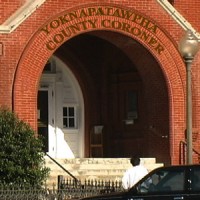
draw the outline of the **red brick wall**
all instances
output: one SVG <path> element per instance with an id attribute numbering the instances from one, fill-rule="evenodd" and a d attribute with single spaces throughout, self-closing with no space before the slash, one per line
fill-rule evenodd
<path id="1" fill-rule="evenodd" d="M 175 6 L 178 11 L 182 14 L 184 18 L 188 20 L 191 25 L 199 32 L 200 30 L 199 22 L 200 10 L 200 2 L 197 0 L 189 0 L 191 1 L 185 0 L 175 0 Z"/>
<path id="2" fill-rule="evenodd" d="M 25 1 L 26 0 L 0 0 L 0 24 L 1 24 L 13 13 L 20 7 L 23 5 L 24 5 Z"/>
<path id="3" fill-rule="evenodd" d="M 200 73 L 200 52 L 198 52 L 198 53 L 195 57 L 192 67 L 192 88 L 193 108 L 193 125 L 194 133 L 197 133 L 197 137 L 194 141 L 194 147 L 199 153 L 200 151 L 200 146 L 198 141 L 200 138 L 199 134 L 200 132 L 200 77 L 199 79 Z M 175 6 L 178 11 L 182 14 L 185 19 L 187 19 L 194 29 L 198 32 L 200 32 L 199 15 L 200 17 L 200 2 L 197 0 L 193 0 L 189 1 L 185 0 L 176 0 L 175 2 Z"/>
<path id="4" fill-rule="evenodd" d="M 106 3 L 136 10 L 149 19 L 153 20 L 161 29 L 156 36 L 159 41 L 163 44 L 165 50 L 162 55 L 158 55 L 142 41 L 143 45 L 146 46 L 158 61 L 166 77 L 170 99 L 170 131 L 171 133 L 170 138 L 172 163 L 178 163 L 179 155 L 179 141 L 184 139 L 185 119 L 185 112 L 184 108 L 185 102 L 184 96 L 185 78 L 185 68 L 180 56 L 176 48 L 177 43 L 184 32 L 182 28 L 167 14 L 155 0 L 129 0 L 120 0 L 112 1 L 102 0 L 96 1 L 89 0 L 79 1 L 81 0 L 67 1 L 59 0 L 55 1 L 47 0 L 42 6 L 19 26 L 15 31 L 10 34 L 0 34 L 0 41 L 3 42 L 4 54 L 0 58 L 0 104 L 10 106 L 14 105 L 14 108 L 21 118 L 27 120 L 36 130 L 36 106 L 38 82 L 44 65 L 53 52 L 48 51 L 45 47 L 45 44 L 51 35 L 47 36 L 39 30 L 48 22 L 60 15 L 61 12 L 75 9 L 77 6 L 84 7 L 90 6 L 91 4 Z M 200 95 L 199 86 L 199 70 L 198 64 L 200 60 L 199 53 L 195 59 L 193 71 L 194 101 L 195 110 L 194 111 L 194 124 L 195 128 L 199 128 L 199 121 L 200 116 L 198 111 L 200 107 L 198 97 Z M 194 1 L 184 1 L 175 1 L 175 5 L 181 13 L 182 11 L 185 17 L 190 21 L 194 23 L 195 27 L 199 28 L 197 21 L 198 17 L 193 14 L 188 13 L 187 7 L 198 12 L 197 7 L 200 7 L 200 3 L 196 2 L 196 7 L 194 7 Z M 17 5 L 13 4 L 12 8 L 12 1 L 8 1 L 5 6 L 10 8 L 6 11 L 2 19 L 11 14 L 11 10 L 15 10 Z M 51 34 L 56 34 L 57 29 Z M 122 34 L 128 34 L 122 31 L 121 31 Z M 136 36 L 135 39 L 139 40 Z"/>

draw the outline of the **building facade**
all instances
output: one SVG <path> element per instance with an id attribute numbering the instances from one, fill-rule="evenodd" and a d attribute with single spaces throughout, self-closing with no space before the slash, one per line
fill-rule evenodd
<path id="1" fill-rule="evenodd" d="M 162 0 L 86 0 L 82 1 L 44 0 L 13 0 L 5 1 L 1 0 L 0 13 L 0 105 L 8 107 L 18 114 L 20 118 L 30 124 L 38 134 L 44 136 L 45 151 L 54 158 L 97 157 L 118 157 L 129 157 L 136 154 L 142 157 L 154 157 L 160 162 L 167 164 L 182 164 L 185 158 L 183 146 L 186 140 L 186 67 L 178 49 L 179 42 L 187 30 L 191 30 L 196 38 L 200 40 L 199 31 L 200 0 L 176 0 L 172 1 Z M 198 52 L 192 63 L 192 67 L 193 147 L 196 153 L 193 153 L 193 161 L 198 163 L 198 153 L 200 149 L 199 133 L 200 125 L 200 53 Z"/>

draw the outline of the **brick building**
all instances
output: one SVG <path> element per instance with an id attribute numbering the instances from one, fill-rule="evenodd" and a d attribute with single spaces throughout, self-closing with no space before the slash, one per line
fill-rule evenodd
<path id="1" fill-rule="evenodd" d="M 154 157 L 160 162 L 167 164 L 181 164 L 184 158 L 181 144 L 185 141 L 186 117 L 186 72 L 184 62 L 178 50 L 178 43 L 187 30 L 191 30 L 199 40 L 199 27 L 200 5 L 199 0 L 176 0 L 172 1 L 160 0 L 69 0 L 0 0 L 0 105 L 8 106 L 33 127 L 38 134 L 44 135 L 45 151 L 56 158 L 91 157 L 129 157 L 133 154 L 137 154 L 143 157 Z M 199 131 L 200 127 L 200 53 L 196 54 L 192 64 L 193 142 L 193 148 L 200 153 Z M 194 152 L 193 159 L 197 163 L 197 156 Z"/>

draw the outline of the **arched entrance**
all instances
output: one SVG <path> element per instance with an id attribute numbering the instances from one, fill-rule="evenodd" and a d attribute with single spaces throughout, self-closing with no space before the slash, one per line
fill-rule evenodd
<path id="1" fill-rule="evenodd" d="M 43 136 L 44 140 L 44 151 L 48 153 L 51 156 L 57 158 L 67 158 L 84 157 L 84 120 L 83 116 L 84 110 L 83 95 L 76 79 L 71 71 L 68 66 L 57 57 L 53 55 L 48 61 L 44 67 L 42 75 L 40 79 L 39 88 L 37 98 L 38 124 L 38 134 Z"/>
<path id="2" fill-rule="evenodd" d="M 169 100 L 166 81 L 160 66 L 150 53 L 140 44 L 129 37 L 114 32 L 102 31 L 94 31 L 76 36 L 65 43 L 54 53 L 66 61 L 74 72 L 77 73 L 81 80 L 83 88 L 87 88 L 84 92 L 88 100 L 86 109 L 88 114 L 88 118 L 85 122 L 89 128 L 90 142 L 88 149 L 90 157 L 129 157 L 133 154 L 137 154 L 143 157 L 154 157 L 163 162 L 169 161 Z M 98 134 L 102 134 L 103 140 L 96 143 L 93 143 Z M 94 129 L 99 126 L 103 127 L 102 133 L 94 133 Z M 151 142 L 152 140 L 158 144 L 156 146 Z"/>
<path id="3" fill-rule="evenodd" d="M 32 126 L 36 129 L 37 125 L 36 121 L 37 117 L 36 111 L 37 91 L 39 80 L 45 64 L 53 53 L 58 53 L 64 43 L 68 44 L 80 34 L 87 33 L 93 35 L 94 31 L 99 31 L 117 32 L 124 36 L 127 47 L 119 48 L 111 55 L 114 59 L 117 55 L 123 56 L 125 63 L 115 63 L 115 66 L 102 68 L 101 74 L 107 75 L 105 70 L 110 69 L 110 77 L 102 76 L 105 78 L 101 84 L 105 90 L 101 90 L 101 97 L 104 97 L 106 92 L 107 101 L 99 98 L 94 92 L 90 93 L 85 92 L 88 88 L 94 91 L 95 87 L 91 84 L 86 85 L 83 79 L 81 79 L 79 68 L 74 68 L 74 73 L 79 81 L 84 95 L 85 105 L 88 109 L 85 113 L 85 156 L 89 156 L 90 152 L 89 146 L 90 146 L 89 137 L 91 126 L 98 125 L 102 125 L 106 121 L 105 131 L 111 131 L 112 134 L 107 134 L 105 140 L 105 148 L 108 156 L 127 156 L 134 151 L 139 154 L 148 155 L 156 154 L 157 150 L 154 144 L 162 143 L 162 139 L 166 141 L 167 149 L 163 146 L 166 151 L 166 155 L 160 153 L 160 158 L 166 158 L 163 162 L 173 161 L 173 157 L 178 156 L 178 147 L 173 146 L 176 142 L 176 134 L 183 130 L 184 120 L 181 122 L 177 116 L 184 115 L 184 103 L 177 100 L 179 96 L 184 96 L 183 86 L 181 79 L 183 71 L 179 69 L 183 64 L 178 52 L 172 42 L 165 34 L 155 23 L 138 12 L 112 6 L 93 6 L 80 8 L 65 12 L 53 18 L 36 33 L 26 50 L 21 59 L 16 73 L 16 77 L 14 87 L 14 107 L 15 111 L 20 113 L 21 118 L 31 122 Z M 112 44 L 119 45 L 121 41 L 120 37 L 115 41 L 112 40 L 113 35 L 109 34 L 106 39 Z M 149 103 L 150 95 L 158 93 L 163 101 L 159 101 L 152 97 Z M 90 77 L 85 68 L 82 68 L 88 83 L 92 83 Z M 167 111 L 161 118 L 158 115 L 159 109 L 163 109 Z M 96 104 L 91 105 L 91 98 L 96 98 Z M 135 51 L 134 56 L 130 56 L 135 47 L 141 51 Z M 162 83 L 161 87 L 155 88 L 157 81 Z M 147 145 L 143 152 L 137 147 Z M 94 73 L 94 78 L 99 78 L 98 74 L 99 70 Z M 124 84 L 128 79 L 131 82 L 128 87 Z M 27 98 L 32 100 L 35 104 L 28 103 Z M 117 118 L 114 112 L 116 109 L 119 114 Z M 105 39 L 103 34 L 98 35 L 98 37 Z M 149 58 L 147 63 L 142 55 Z M 148 102 L 143 108 L 142 102 Z M 111 48 L 107 43 L 103 43 L 107 45 L 107 49 Z M 32 57 L 33 52 L 32 49 L 37 49 Z M 179 126 L 174 126 L 178 120 Z M 138 126 L 144 127 L 139 131 Z M 143 110 L 139 115 L 139 108 Z M 22 103 L 25 108 L 21 110 Z M 142 143 L 140 138 L 144 136 Z M 27 65 L 30 66 L 27 72 Z M 108 124 L 111 118 L 112 123 Z M 143 141 L 148 141 L 145 145 Z M 115 147 L 109 149 L 109 146 Z M 133 79 L 137 84 L 132 82 Z M 103 55 L 107 55 L 105 51 Z M 37 60 L 33 59 L 37 56 Z M 110 61 L 110 65 L 114 63 Z M 142 117 L 143 121 L 139 121 Z M 99 102 L 102 107 L 99 107 Z"/>

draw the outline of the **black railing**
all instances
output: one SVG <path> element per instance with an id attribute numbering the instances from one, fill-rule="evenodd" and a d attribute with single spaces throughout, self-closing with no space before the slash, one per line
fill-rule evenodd
<path id="1" fill-rule="evenodd" d="M 119 192 L 123 191 L 122 183 L 121 180 L 114 181 L 108 180 L 89 180 L 91 179 L 83 181 L 82 184 L 80 179 L 79 182 L 80 184 L 77 185 L 74 181 L 73 179 L 67 178 L 62 177 L 64 176 L 59 176 L 58 179 L 59 180 L 58 185 L 58 190 L 65 196 L 67 195 L 71 197 L 69 198 L 75 199 L 102 194 L 105 194 L 115 192 Z"/>
<path id="2" fill-rule="evenodd" d="M 187 143 L 184 141 L 180 141 L 180 162 L 179 160 L 180 164 L 186 164 L 186 157 L 187 147 Z M 200 152 L 199 152 L 193 148 L 192 150 L 195 155 L 196 153 L 196 156 L 198 157 L 198 161 L 200 164 Z"/>
<path id="3" fill-rule="evenodd" d="M 61 181 L 58 183 L 59 187 L 58 189 L 54 189 L 56 188 L 54 187 L 51 189 L 45 187 L 40 189 L 36 188 L 19 187 L 18 185 L 0 185 L 0 200 L 56 200 L 73 200 L 96 195 L 102 194 L 106 194 L 114 192 L 119 192 L 123 191 L 122 185 L 121 181 L 98 180 L 86 180 L 82 183 L 81 183 L 80 179 L 78 182 L 82 184 L 77 184 L 76 185 L 76 181 L 72 178 L 65 178 L 61 177 L 57 179 Z"/>
<path id="4" fill-rule="evenodd" d="M 47 156 L 57 165 L 71 177 L 72 177 L 72 178 L 75 182 L 77 185 L 79 182 L 79 180 L 71 173 L 66 169 L 59 163 L 53 158 L 49 155 L 46 153 Z"/>
<path id="5" fill-rule="evenodd" d="M 74 199 L 70 194 L 65 192 L 64 190 L 46 189 L 47 188 L 43 189 L 28 188 L 24 189 L 15 187 L 13 188 L 5 186 L 4 187 L 0 186 L 0 200 L 69 200 L 73 198 Z"/>

